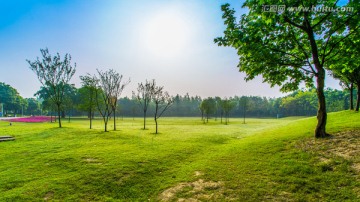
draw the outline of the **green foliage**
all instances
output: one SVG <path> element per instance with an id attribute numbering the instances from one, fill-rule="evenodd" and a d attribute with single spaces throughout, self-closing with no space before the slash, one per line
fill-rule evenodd
<path id="1" fill-rule="evenodd" d="M 61 112 L 63 109 L 66 102 L 69 104 L 69 99 L 66 99 L 65 91 L 70 89 L 68 84 L 70 80 L 75 73 L 76 69 L 76 64 L 71 65 L 71 55 L 66 53 L 62 61 L 59 53 L 52 57 L 47 48 L 45 49 L 40 49 L 42 59 L 37 58 L 35 61 L 26 60 L 30 66 L 29 68 L 37 75 L 38 79 L 42 85 L 42 87 L 40 91 L 45 98 L 49 100 L 49 105 L 55 105 L 58 115 L 58 119 L 59 127 L 62 128 L 61 119 Z"/>
<path id="2" fill-rule="evenodd" d="M 0 103 L 2 103 L 3 104 L 5 113 L 12 112 L 13 112 L 15 115 L 17 111 L 21 110 L 24 105 L 26 109 L 27 104 L 26 100 L 23 99 L 19 94 L 17 90 L 9 85 L 2 82 L 0 82 Z"/>
<path id="3" fill-rule="evenodd" d="M 90 119 L 90 129 L 92 129 L 92 119 L 94 116 L 97 104 L 97 103 L 101 103 L 102 106 L 102 100 L 96 95 L 101 94 L 101 89 L 99 89 L 98 84 L 99 80 L 95 77 L 97 76 L 92 76 L 88 74 L 84 76 L 79 76 L 82 81 L 82 87 L 78 90 L 79 98 L 81 101 L 77 107 L 81 110 L 87 111 L 89 119 Z"/>
<path id="4" fill-rule="evenodd" d="M 340 43 L 338 51 L 338 54 L 334 56 L 331 60 L 327 61 L 327 65 L 331 71 L 331 74 L 336 78 L 340 80 L 340 84 L 350 91 L 352 93 L 353 88 L 356 84 L 359 93 L 360 85 L 360 61 L 359 57 L 360 51 L 360 35 L 359 31 L 358 31 L 347 38 Z M 356 111 L 359 111 L 360 101 L 360 94 L 358 94 L 356 106 Z M 351 96 L 350 100 L 352 98 L 352 94 Z"/>
<path id="5" fill-rule="evenodd" d="M 26 109 L 25 114 L 30 115 L 41 115 L 41 103 L 37 100 L 33 98 L 27 98 L 25 99 L 28 104 L 27 108 Z"/>
<path id="6" fill-rule="evenodd" d="M 230 111 L 234 109 L 236 107 L 237 103 L 228 99 L 226 99 L 221 101 L 221 108 L 223 109 L 225 116 L 225 123 L 226 125 L 229 121 L 229 117 Z"/>
<path id="7" fill-rule="evenodd" d="M 210 98 L 205 99 L 201 102 L 200 107 L 201 111 L 203 111 L 206 117 L 206 121 L 208 122 L 209 118 L 213 115 L 215 114 L 216 110 L 216 102 L 214 98 L 208 97 Z"/>
<path id="8" fill-rule="evenodd" d="M 60 112 L 65 115 L 65 111 L 66 111 L 73 108 L 77 103 L 77 90 L 75 86 L 70 84 L 66 84 L 62 86 L 63 95 L 61 99 L 61 102 L 59 106 Z M 54 101 L 50 92 L 46 87 L 42 86 L 39 91 L 37 91 L 34 95 L 38 97 L 38 98 L 42 100 L 42 106 L 44 110 L 50 111 L 50 114 L 52 111 L 56 111 L 58 110 L 58 106 Z M 64 118 L 64 116 L 61 117 Z"/>
<path id="9" fill-rule="evenodd" d="M 241 71 L 246 73 L 246 80 L 250 80 L 261 75 L 265 82 L 270 83 L 272 87 L 276 85 L 281 86 L 281 90 L 285 92 L 293 91 L 298 89 L 300 83 L 304 82 L 308 88 L 313 86 L 313 78 L 315 77 L 318 100 L 318 112 L 317 117 L 318 123 L 315 130 L 315 137 L 320 138 L 328 136 L 326 132 L 327 115 L 326 110 L 326 102 L 324 94 L 325 74 L 325 62 L 332 58 L 337 54 L 340 43 L 351 35 L 358 32 L 360 25 L 359 4 L 351 1 L 348 5 L 354 6 L 355 12 L 320 12 L 310 9 L 310 11 L 293 11 L 286 9 L 280 12 L 266 12 L 262 9 L 264 5 L 276 5 L 279 3 L 270 0 L 266 1 L 248 0 L 242 5 L 250 10 L 247 13 L 241 16 L 239 22 L 236 21 L 235 10 L 230 8 L 230 4 L 226 4 L 221 7 L 223 13 L 223 17 L 226 28 L 224 32 L 224 36 L 215 39 L 215 43 L 221 46 L 229 46 L 235 48 L 239 57 L 239 62 L 238 66 Z M 280 3 L 286 7 L 305 7 L 309 8 L 318 7 L 335 7 L 339 8 L 338 2 L 334 0 L 326 1 L 304 1 L 290 0 Z"/>
<path id="10" fill-rule="evenodd" d="M 284 116 L 295 116 L 293 115 L 302 116 L 312 116 L 316 114 L 317 108 L 317 104 L 318 100 L 316 94 L 316 89 L 311 89 L 307 90 L 299 90 L 285 97 L 280 99 L 282 104 L 279 107 L 279 112 Z M 344 91 L 336 90 L 329 88 L 324 91 L 327 103 L 327 111 L 332 112 L 344 110 L 348 109 L 349 103 L 348 97 L 349 93 Z"/>

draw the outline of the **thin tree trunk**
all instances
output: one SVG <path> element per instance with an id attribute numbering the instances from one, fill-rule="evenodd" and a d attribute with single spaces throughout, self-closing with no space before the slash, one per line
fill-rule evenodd
<path id="1" fill-rule="evenodd" d="M 114 111 L 114 131 L 116 131 L 116 111 L 115 113 L 116 109 L 116 108 L 112 111 Z"/>
<path id="2" fill-rule="evenodd" d="M 350 85 L 349 91 L 350 89 L 350 110 L 354 110 L 353 95 L 353 89 L 354 87 L 352 82 Z"/>
<path id="3" fill-rule="evenodd" d="M 156 134 L 158 134 L 158 125 L 157 118 L 155 116 L 156 129 Z"/>
<path id="4" fill-rule="evenodd" d="M 156 125 L 156 134 L 158 134 L 158 126 L 157 119 L 158 107 L 158 103 L 156 103 L 155 109 L 155 113 L 154 118 Z"/>
<path id="5" fill-rule="evenodd" d="M 357 96 L 356 107 L 355 111 L 359 111 L 360 97 L 360 82 L 358 83 L 357 84 Z"/>
<path id="6" fill-rule="evenodd" d="M 61 121 L 61 114 L 60 105 L 57 105 L 58 110 L 58 114 L 59 128 L 63 127 L 62 126 Z"/>
<path id="7" fill-rule="evenodd" d="M 109 115 L 106 111 L 103 118 L 104 122 L 104 128 L 105 132 L 108 132 L 107 127 L 107 126 L 109 119 Z"/>
<path id="8" fill-rule="evenodd" d="M 90 108 L 89 112 L 90 120 L 90 129 L 92 129 L 92 110 Z"/>
<path id="9" fill-rule="evenodd" d="M 146 111 L 144 109 L 144 113 L 143 117 L 144 121 L 143 119 L 144 125 L 143 123 L 144 127 L 143 129 L 145 130 L 146 128 Z"/>

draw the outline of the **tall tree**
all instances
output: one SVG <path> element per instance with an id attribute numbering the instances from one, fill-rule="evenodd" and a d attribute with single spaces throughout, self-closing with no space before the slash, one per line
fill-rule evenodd
<path id="1" fill-rule="evenodd" d="M 154 89 L 152 98 L 155 104 L 155 107 L 154 120 L 156 124 L 156 134 L 158 134 L 158 120 L 163 114 L 174 102 L 174 98 L 169 95 L 168 92 L 164 91 L 163 90 L 164 87 L 162 86 L 155 86 Z"/>
<path id="2" fill-rule="evenodd" d="M 111 69 L 109 70 L 104 72 L 100 70 L 97 70 L 99 75 L 99 87 L 102 91 L 96 91 L 96 100 L 100 99 L 101 101 L 102 102 L 97 102 L 98 109 L 100 113 L 103 118 L 104 124 L 104 129 L 106 133 L 107 131 L 107 126 L 109 119 L 112 114 L 114 114 L 114 130 L 116 130 L 116 116 L 115 116 L 117 104 L 117 100 L 125 86 L 130 82 L 130 80 L 126 82 L 122 82 L 122 77 L 124 77 L 115 71 L 116 70 Z"/>
<path id="3" fill-rule="evenodd" d="M 201 113 L 201 120 L 204 121 L 204 124 L 205 122 L 204 119 L 205 121 L 204 117 L 205 109 L 205 102 L 202 101 L 199 106 L 199 109 Z"/>
<path id="4" fill-rule="evenodd" d="M 263 77 L 265 82 L 269 82 L 272 86 L 280 85 L 283 92 L 296 90 L 301 82 L 305 82 L 307 86 L 311 86 L 315 76 L 318 101 L 317 121 L 318 120 L 315 130 L 315 137 L 320 138 L 328 136 L 326 132 L 326 123 L 327 119 L 326 104 L 324 93 L 324 85 L 326 72 L 324 64 L 328 59 L 333 57 L 338 53 L 337 49 L 340 42 L 353 34 L 359 27 L 359 4 L 350 5 L 355 7 L 355 12 L 349 12 L 344 11 L 336 12 L 319 12 L 314 9 L 304 10 L 293 10 L 287 9 L 276 12 L 266 12 L 266 6 L 274 5 L 273 1 L 267 1 L 247 0 L 242 6 L 249 8 L 249 12 L 241 16 L 239 23 L 236 23 L 235 10 L 231 9 L 229 4 L 222 5 L 223 16 L 224 22 L 227 27 L 224 32 L 224 36 L 215 39 L 215 43 L 224 46 L 230 46 L 236 49 L 239 56 L 240 61 L 238 66 L 241 71 L 247 73 L 246 80 L 250 80 L 259 75 Z M 339 7 L 336 0 L 320 0 L 304 1 L 290 0 L 282 3 L 286 7 L 300 7 L 304 8 L 323 7 Z"/>
<path id="5" fill-rule="evenodd" d="M 207 123 L 211 115 L 214 115 L 216 112 L 216 102 L 214 98 L 209 97 L 209 98 L 203 100 L 201 104 L 201 108 L 202 108 L 204 113 L 206 117 L 206 121 Z"/>
<path id="6" fill-rule="evenodd" d="M 116 129 L 116 114 L 118 102 L 118 100 L 120 97 L 124 89 L 130 82 L 130 77 L 127 81 L 123 81 L 123 75 L 121 75 L 113 70 L 109 70 L 110 74 L 112 74 L 114 84 L 114 88 L 112 92 L 111 98 L 111 102 L 110 102 L 113 113 L 114 128 L 114 132 Z"/>
<path id="7" fill-rule="evenodd" d="M 236 104 L 236 102 L 234 102 L 228 99 L 224 99 L 223 101 L 222 99 L 221 105 L 222 103 L 222 108 L 225 114 L 225 124 L 228 124 L 229 122 L 230 111 L 235 108 Z"/>
<path id="8" fill-rule="evenodd" d="M 220 114 L 221 122 L 222 123 L 223 119 L 222 121 L 223 117 L 224 110 L 223 105 L 224 107 L 223 102 L 223 100 L 219 97 L 215 97 L 216 107 L 216 120 L 219 113 Z"/>
<path id="9" fill-rule="evenodd" d="M 90 122 L 90 129 L 92 129 L 92 121 L 94 114 L 94 113 L 96 106 L 96 96 L 98 89 L 98 84 L 99 80 L 97 79 L 95 75 L 92 75 L 88 74 L 84 76 L 80 76 L 81 82 L 83 87 L 79 89 L 79 91 L 82 102 L 79 107 L 88 111 L 88 115 Z"/>
<path id="10" fill-rule="evenodd" d="M 57 109 L 59 127 L 62 128 L 61 121 L 61 106 L 64 102 L 65 88 L 68 83 L 72 77 L 75 73 L 76 69 L 76 64 L 71 65 L 71 55 L 66 53 L 62 61 L 59 53 L 52 57 L 49 52 L 47 48 L 45 49 L 40 49 L 42 56 L 42 61 L 38 58 L 33 62 L 27 60 L 30 66 L 30 69 L 35 72 L 40 82 L 48 93 L 50 100 L 56 105 Z"/>
<path id="11" fill-rule="evenodd" d="M 133 91 L 133 98 L 134 96 L 137 100 L 139 104 L 142 109 L 143 113 L 143 128 L 145 131 L 146 127 L 146 114 L 154 92 L 156 84 L 154 79 L 150 81 L 147 81 L 146 79 L 145 84 L 141 83 L 138 83 L 137 93 Z"/>
<path id="12" fill-rule="evenodd" d="M 247 123 L 246 122 L 246 116 L 247 108 L 249 105 L 248 97 L 244 96 L 242 96 L 239 100 L 239 107 L 243 108 L 242 109 L 243 115 L 243 124 Z"/>

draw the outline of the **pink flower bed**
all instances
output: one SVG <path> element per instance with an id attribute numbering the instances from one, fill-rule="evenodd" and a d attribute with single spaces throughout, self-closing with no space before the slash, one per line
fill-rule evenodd
<path id="1" fill-rule="evenodd" d="M 14 122 L 24 122 L 29 123 L 42 122 L 46 122 L 50 121 L 51 117 L 45 116 L 34 116 L 30 117 L 23 117 L 7 119 L 7 121 Z"/>

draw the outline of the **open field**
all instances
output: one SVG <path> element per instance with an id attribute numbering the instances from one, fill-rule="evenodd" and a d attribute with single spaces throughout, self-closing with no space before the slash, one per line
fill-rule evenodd
<path id="1" fill-rule="evenodd" d="M 60 201 L 173 201 L 181 200 L 219 201 L 259 201 L 264 200 L 275 201 L 329 201 L 360 200 L 360 180 L 359 176 L 360 166 L 359 136 L 360 132 L 359 114 L 352 112 L 329 113 L 328 131 L 333 134 L 340 133 L 336 137 L 317 141 L 312 138 L 316 122 L 315 118 L 255 119 L 247 119 L 247 124 L 242 124 L 242 119 L 230 119 L 230 125 L 224 125 L 211 119 L 209 124 L 203 124 L 199 118 L 159 118 L 159 135 L 154 135 L 155 127 L 152 119 L 148 118 L 148 130 L 142 130 L 142 119 L 127 118 L 123 120 L 119 119 L 117 125 L 118 131 L 103 132 L 103 127 L 100 120 L 94 120 L 94 129 L 88 129 L 88 120 L 71 120 L 71 124 L 64 120 L 62 129 L 57 128 L 57 123 L 14 123 L 10 127 L 8 122 L 0 121 L 0 134 L 17 137 L 15 141 L 0 142 L 0 201 L 37 201 L 41 200 Z"/>

